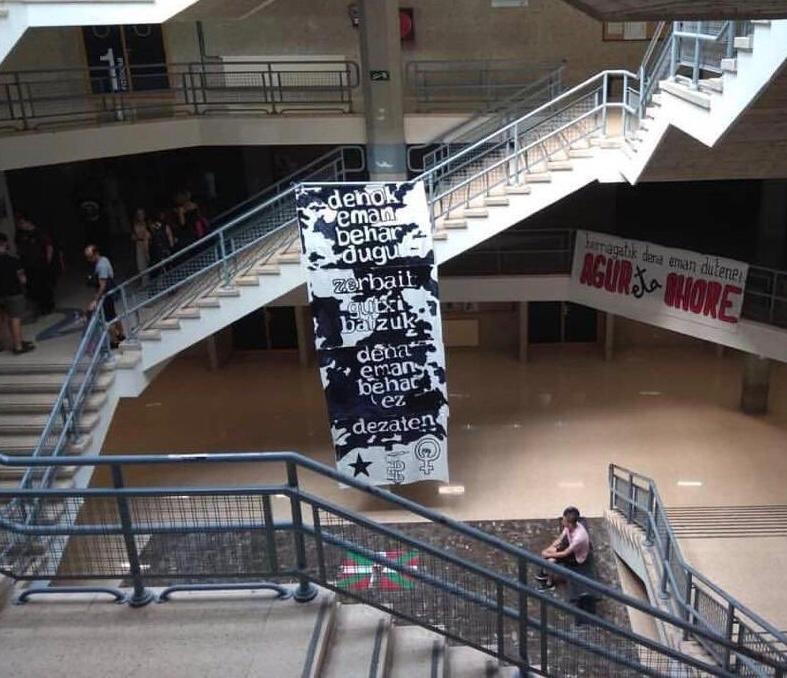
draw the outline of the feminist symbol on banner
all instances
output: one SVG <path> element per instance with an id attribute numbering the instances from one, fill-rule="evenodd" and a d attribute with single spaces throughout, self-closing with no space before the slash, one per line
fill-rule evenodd
<path id="1" fill-rule="evenodd" d="M 420 468 L 424 475 L 430 475 L 434 470 L 434 463 L 440 456 L 441 449 L 439 441 L 432 437 L 424 437 L 415 444 L 414 453 L 417 459 L 422 462 Z"/>
<path id="2" fill-rule="evenodd" d="M 412 579 L 402 574 L 396 569 L 390 568 L 354 552 L 348 551 L 340 566 L 336 586 L 346 590 L 368 590 L 372 589 L 391 590 L 411 589 L 416 586 Z M 396 565 L 415 570 L 419 568 L 419 557 L 415 551 L 404 551 L 396 550 L 375 553 L 379 558 L 391 561 Z"/>

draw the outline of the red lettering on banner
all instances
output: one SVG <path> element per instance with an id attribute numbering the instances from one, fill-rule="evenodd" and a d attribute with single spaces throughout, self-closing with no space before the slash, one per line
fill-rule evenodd
<path id="1" fill-rule="evenodd" d="M 709 316 L 715 319 L 717 318 L 717 309 L 722 292 L 722 287 L 720 283 L 716 282 L 708 282 L 708 292 L 705 301 L 703 312 L 704 316 Z"/>
<path id="2" fill-rule="evenodd" d="M 731 285 L 726 285 L 722 288 L 720 283 L 671 273 L 667 276 L 664 302 L 667 306 L 688 311 L 697 315 L 709 316 L 731 324 L 739 322 L 736 318 L 727 314 L 727 310 L 734 305 L 729 296 L 742 294 L 742 288 Z"/>
<path id="3" fill-rule="evenodd" d="M 594 257 L 591 253 L 585 254 L 582 271 L 580 277 L 580 284 L 584 284 L 592 287 L 593 274 L 592 276 Z"/>
<path id="4" fill-rule="evenodd" d="M 727 315 L 726 310 L 731 307 L 732 307 L 733 303 L 729 298 L 730 295 L 739 295 L 743 292 L 742 288 L 731 285 L 725 285 L 723 291 L 719 308 L 718 318 L 723 321 L 734 324 L 738 322 L 737 318 Z"/>
<path id="5" fill-rule="evenodd" d="M 593 286 L 599 289 L 603 288 L 604 278 L 604 267 L 606 263 L 606 257 L 602 255 L 597 255 L 593 267 Z"/>
<path id="6" fill-rule="evenodd" d="M 633 267 L 631 262 L 627 260 L 621 261 L 621 272 L 618 281 L 618 293 L 630 294 L 630 287 L 633 276 Z"/>

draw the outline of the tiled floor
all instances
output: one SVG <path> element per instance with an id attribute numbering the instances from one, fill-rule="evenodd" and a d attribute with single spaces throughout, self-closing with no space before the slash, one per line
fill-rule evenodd
<path id="1" fill-rule="evenodd" d="M 606 364 L 595 347 L 534 347 L 527 365 L 504 353 L 452 350 L 447 358 L 451 413 L 449 448 L 452 485 L 464 486 L 463 494 L 439 495 L 436 485 L 426 483 L 397 490 L 400 494 L 461 519 L 482 520 L 536 518 L 557 515 L 567 503 L 577 504 L 587 515 L 600 515 L 607 504 L 607 464 L 612 461 L 654 477 L 668 505 L 724 505 L 787 504 L 787 365 L 773 366 L 770 415 L 749 418 L 738 410 L 742 365 L 739 354 L 730 351 L 720 359 L 711 348 L 624 350 Z M 210 372 L 203 361 L 191 358 L 173 361 L 140 398 L 123 402 L 116 413 L 104 450 L 109 453 L 296 450 L 330 465 L 332 457 L 323 397 L 316 368 L 301 369 L 293 353 L 236 355 L 222 371 Z M 775 623 L 787 628 L 787 599 L 775 602 L 769 578 L 780 578 L 778 567 L 763 578 L 752 576 L 762 555 L 735 539 L 720 545 L 687 540 L 683 550 L 700 569 L 715 577 L 744 602 L 769 613 Z M 263 482 L 274 479 L 269 468 L 245 465 L 187 469 L 156 468 L 154 473 L 129 473 L 129 480 L 155 484 Z M 373 512 L 380 507 L 326 480 L 306 478 L 310 488 L 349 507 Z M 781 538 L 771 544 L 787 554 L 787 540 Z M 732 558 L 739 560 L 737 567 L 726 567 Z M 401 519 L 402 515 L 386 514 L 386 519 Z"/>

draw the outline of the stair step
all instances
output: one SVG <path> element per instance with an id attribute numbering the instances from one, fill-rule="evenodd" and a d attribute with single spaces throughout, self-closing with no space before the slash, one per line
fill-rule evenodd
<path id="1" fill-rule="evenodd" d="M 751 51 L 753 48 L 753 36 L 740 36 L 734 38 L 734 47 L 736 50 Z"/>
<path id="2" fill-rule="evenodd" d="M 515 676 L 517 669 L 513 667 L 501 667 L 497 660 L 487 654 L 466 646 L 451 646 L 447 652 L 450 678 L 480 678 L 496 676 Z"/>
<path id="3" fill-rule="evenodd" d="M 210 295 L 202 298 L 215 297 L 223 298 L 230 297 L 237 297 L 240 295 L 240 291 L 236 287 L 232 286 L 226 287 L 219 287 L 213 290 Z"/>
<path id="4" fill-rule="evenodd" d="M 15 359 L 7 361 L 0 361 L 0 375 L 4 375 L 23 374 L 27 375 L 32 374 L 60 374 L 65 375 L 69 370 L 71 366 L 70 360 L 68 363 L 37 363 L 21 360 Z"/>
<path id="5" fill-rule="evenodd" d="M 663 81 L 661 85 L 662 90 L 672 95 L 705 109 L 710 110 L 711 106 L 711 100 L 709 95 L 701 91 L 692 89 L 677 82 Z"/>
<path id="6" fill-rule="evenodd" d="M 141 341 L 161 341 L 161 331 L 157 329 L 146 329 L 138 333 L 138 336 Z"/>
<path id="7" fill-rule="evenodd" d="M 19 467 L 0 467 L 0 481 L 9 481 L 16 485 L 26 472 L 28 467 L 21 466 Z M 78 467 L 74 466 L 61 466 L 56 473 L 56 479 L 55 483 L 64 483 L 75 474 Z"/>
<path id="8" fill-rule="evenodd" d="M 276 275 L 281 272 L 281 268 L 274 264 L 264 264 L 256 267 L 251 270 L 251 272 L 257 275 Z"/>
<path id="9" fill-rule="evenodd" d="M 444 219 L 439 222 L 441 227 L 441 228 L 454 230 L 455 229 L 464 229 L 468 227 L 467 220 L 463 219 Z"/>
<path id="10" fill-rule="evenodd" d="M 240 286 L 243 287 L 259 286 L 260 282 L 258 277 L 255 275 L 245 275 L 239 277 L 235 279 L 235 283 Z"/>
<path id="11" fill-rule="evenodd" d="M 704 79 L 699 81 L 699 86 L 701 90 L 708 91 L 714 93 L 723 93 L 724 87 L 724 82 L 723 78 L 710 78 Z"/>
<path id="12" fill-rule="evenodd" d="M 737 58 L 722 58 L 720 66 L 722 71 L 730 73 L 737 73 Z"/>
<path id="13" fill-rule="evenodd" d="M 547 167 L 549 171 L 569 171 L 573 169 L 573 165 L 570 161 L 566 160 L 553 160 L 547 162 Z"/>
<path id="14" fill-rule="evenodd" d="M 48 415 L 51 411 L 57 398 L 57 393 L 44 393 L 22 394 L 15 393 L 13 394 L 0 394 L 0 412 L 4 414 L 18 413 L 30 414 L 43 413 Z M 94 411 L 101 409 L 106 401 L 107 396 L 105 392 L 93 393 L 87 397 L 83 406 L 83 412 Z"/>
<path id="15" fill-rule="evenodd" d="M 525 179 L 527 183 L 548 183 L 552 181 L 552 177 L 550 173 L 546 172 L 544 173 L 530 173 L 525 175 Z"/>
<path id="16" fill-rule="evenodd" d="M 193 307 L 186 307 L 175 310 L 172 315 L 176 318 L 181 319 L 199 319 L 201 316 L 200 309 Z"/>
<path id="17" fill-rule="evenodd" d="M 445 240 L 448 238 L 448 234 L 446 231 L 442 230 L 438 230 L 434 232 L 433 232 L 432 236 L 433 240 Z"/>
<path id="18" fill-rule="evenodd" d="M 589 149 L 569 149 L 569 157 L 573 159 L 575 158 L 579 159 L 586 158 L 591 158 L 595 156 L 594 152 Z"/>
<path id="19" fill-rule="evenodd" d="M 24 456 L 28 456 L 32 454 L 38 445 L 40 439 L 40 435 L 21 434 L 2 434 L 0 437 L 0 448 L 4 454 Z M 90 434 L 83 434 L 66 447 L 66 454 L 73 455 L 83 454 L 86 451 L 92 440 Z"/>
<path id="20" fill-rule="evenodd" d="M 532 193 L 532 188 L 527 185 L 513 185 L 511 186 L 507 186 L 505 189 L 506 194 L 511 195 L 526 195 Z"/>
<path id="21" fill-rule="evenodd" d="M 321 674 L 322 678 L 347 678 L 351 676 L 362 676 L 372 678 L 381 678 L 385 675 L 391 623 L 389 616 L 373 608 L 362 605 L 353 605 L 337 604 L 335 625 L 332 644 Z"/>
<path id="22" fill-rule="evenodd" d="M 197 300 L 196 304 L 198 308 L 216 308 L 220 307 L 220 302 L 218 298 L 214 296 L 207 296 Z"/>
<path id="23" fill-rule="evenodd" d="M 16 414 L 0 414 L 0 435 L 39 435 L 43 432 L 50 415 L 40 414 L 31 414 L 23 415 L 18 413 Z M 95 412 L 87 412 L 82 415 L 79 420 L 77 426 L 78 433 L 87 433 L 93 429 L 98 422 L 100 416 Z M 62 426 L 57 426 L 56 431 L 62 430 Z"/>
<path id="24" fill-rule="evenodd" d="M 489 196 L 484 199 L 484 205 L 490 207 L 502 207 L 507 206 L 511 203 L 507 197 Z"/>
<path id="25" fill-rule="evenodd" d="M 447 645 L 444 637 L 417 626 L 393 626 L 391 633 L 391 668 L 388 674 L 388 678 L 444 678 L 447 674 L 447 663 L 446 659 Z"/>
<path id="26" fill-rule="evenodd" d="M 180 324 L 180 320 L 176 318 L 166 318 L 157 321 L 151 326 L 155 329 L 164 330 L 179 330 L 181 326 Z"/>
<path id="27" fill-rule="evenodd" d="M 59 393 L 65 378 L 64 374 L 59 374 L 0 375 L 0 393 L 14 394 L 31 393 Z M 100 372 L 94 381 L 93 389 L 97 391 L 105 390 L 111 386 L 114 380 L 114 372 Z M 77 378 L 76 383 L 81 383 L 81 379 Z"/>
<path id="28" fill-rule="evenodd" d="M 142 357 L 140 351 L 122 351 L 115 354 L 115 369 L 134 369 L 141 361 Z"/>
<path id="29" fill-rule="evenodd" d="M 488 210 L 481 208 L 477 208 L 471 207 L 460 210 L 461 216 L 464 218 L 487 218 L 489 214 Z"/>
<path id="30" fill-rule="evenodd" d="M 751 20 L 752 24 L 761 26 L 770 27 L 771 25 L 771 20 Z"/>
<path id="31" fill-rule="evenodd" d="M 277 262 L 284 264 L 300 264 L 301 260 L 301 254 L 286 253 L 284 254 L 279 254 L 276 258 Z"/>

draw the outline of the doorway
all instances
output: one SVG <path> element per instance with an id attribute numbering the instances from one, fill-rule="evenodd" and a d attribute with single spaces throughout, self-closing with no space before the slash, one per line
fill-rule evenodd
<path id="1" fill-rule="evenodd" d="M 238 350 L 298 349 L 298 341 L 294 307 L 268 307 L 258 309 L 232 324 L 233 348 Z"/>
<path id="2" fill-rule="evenodd" d="M 595 343 L 597 339 L 597 313 L 595 309 L 569 302 L 529 302 L 528 307 L 528 342 L 532 344 L 557 343 Z"/>
<path id="3" fill-rule="evenodd" d="M 82 29 L 87 63 L 91 78 L 91 87 L 94 94 L 134 91 L 147 91 L 169 88 L 169 83 L 162 29 L 160 24 L 134 24 L 121 26 L 87 26 Z"/>

